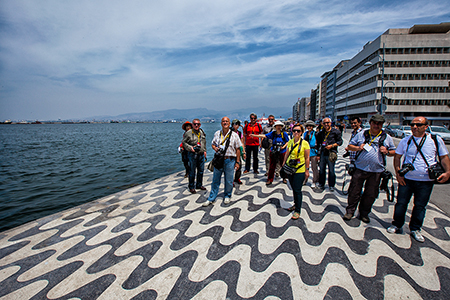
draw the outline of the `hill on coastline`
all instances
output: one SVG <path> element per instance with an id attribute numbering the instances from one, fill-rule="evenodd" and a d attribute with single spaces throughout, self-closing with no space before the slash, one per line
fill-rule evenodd
<path id="1" fill-rule="evenodd" d="M 191 120 L 195 118 L 198 118 L 202 120 L 212 120 L 219 121 L 224 116 L 228 116 L 231 120 L 236 118 L 242 120 L 249 119 L 250 113 L 256 113 L 260 117 L 264 115 L 267 116 L 271 114 L 278 118 L 279 117 L 287 119 L 292 116 L 291 109 L 287 107 L 275 107 L 277 108 L 263 106 L 263 107 L 240 109 L 225 111 L 217 111 L 204 108 L 184 109 L 174 109 L 150 112 L 130 113 L 122 114 L 115 116 L 95 116 L 87 118 L 85 120 L 107 121 L 111 120 L 122 121 L 161 121 L 174 120 L 178 121 Z"/>

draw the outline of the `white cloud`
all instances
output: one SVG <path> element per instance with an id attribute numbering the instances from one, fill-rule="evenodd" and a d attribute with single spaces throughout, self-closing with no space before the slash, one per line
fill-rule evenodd
<path id="1" fill-rule="evenodd" d="M 174 105 L 180 108 L 193 107 L 188 101 L 200 99 L 203 107 L 223 108 L 226 104 L 214 103 L 219 99 L 240 99 L 235 105 L 242 103 L 242 99 L 259 99 L 255 105 L 271 103 L 271 97 L 291 99 L 293 103 L 298 96 L 307 96 L 322 74 L 334 66 L 339 60 L 351 57 L 368 41 L 375 38 L 389 28 L 413 26 L 416 21 L 442 22 L 448 15 L 449 1 L 429 1 L 425 7 L 421 1 L 410 2 L 405 1 L 370 3 L 366 1 L 239 1 L 235 0 L 211 1 L 200 0 L 132 1 L 16 1 L 2 1 L 0 15 L 3 29 L 0 33 L 0 79 L 2 83 L 0 91 L 0 118 L 29 118 L 30 114 L 12 102 L 41 102 L 34 111 L 34 118 L 56 118 L 55 107 L 45 107 L 56 102 L 60 103 L 59 116 L 70 118 L 74 110 L 66 111 L 66 107 L 79 107 L 77 116 L 102 115 L 108 102 L 115 104 L 127 99 L 125 108 L 117 104 L 117 113 L 148 110 L 155 106 L 148 99 L 165 100 L 159 104 L 164 109 Z M 83 110 L 83 101 L 89 101 L 90 108 Z"/>

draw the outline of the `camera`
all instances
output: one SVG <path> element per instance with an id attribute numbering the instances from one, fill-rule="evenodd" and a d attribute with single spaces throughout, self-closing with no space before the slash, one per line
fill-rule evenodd
<path id="1" fill-rule="evenodd" d="M 401 169 L 398 172 L 399 176 L 404 177 L 404 175 L 410 171 L 414 170 L 415 169 L 413 165 L 410 163 L 405 163 L 407 164 L 403 164 Z"/>
<path id="2" fill-rule="evenodd" d="M 199 145 L 197 145 L 193 147 L 193 149 L 196 153 L 200 152 L 201 146 Z"/>
<path id="3" fill-rule="evenodd" d="M 352 176 L 356 170 L 356 167 L 354 163 L 349 163 L 351 164 L 346 164 L 346 166 L 345 167 L 349 175 Z"/>
<path id="4" fill-rule="evenodd" d="M 297 160 L 290 159 L 285 163 L 290 167 L 296 168 L 294 167 L 296 167 L 298 162 L 297 161 Z"/>
<path id="5" fill-rule="evenodd" d="M 381 173 L 381 178 L 382 178 L 379 189 L 385 191 L 387 194 L 387 199 L 389 202 L 393 202 L 393 197 L 394 193 L 393 186 L 391 187 L 392 189 L 392 195 L 391 192 L 389 190 L 388 184 L 390 179 L 394 178 L 393 177 L 392 173 L 386 170 L 385 171 Z"/>
<path id="6" fill-rule="evenodd" d="M 280 153 L 281 151 L 282 144 L 274 144 L 272 148 L 272 153 Z"/>
<path id="7" fill-rule="evenodd" d="M 436 164 L 431 165 L 428 169 L 428 174 L 430 179 L 432 179 L 436 180 L 445 172 L 442 167 L 441 165 L 436 163 Z"/>
<path id="8" fill-rule="evenodd" d="M 343 155 L 343 158 L 349 157 L 350 156 L 350 152 L 346 151 Z"/>

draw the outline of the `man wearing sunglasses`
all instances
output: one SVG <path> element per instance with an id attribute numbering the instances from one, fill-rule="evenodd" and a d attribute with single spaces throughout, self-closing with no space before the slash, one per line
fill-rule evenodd
<path id="1" fill-rule="evenodd" d="M 192 194 L 196 194 L 196 189 L 205 190 L 207 189 L 202 185 L 203 179 L 204 165 L 206 154 L 206 136 L 204 132 L 200 127 L 201 123 L 199 119 L 194 119 L 192 123 L 193 128 L 185 133 L 183 139 L 183 147 L 188 151 L 189 169 L 189 190 Z"/>
<path id="2" fill-rule="evenodd" d="M 426 209 L 435 181 L 429 178 L 428 169 L 428 165 L 436 164 L 436 159 L 439 149 L 439 157 L 445 171 L 437 180 L 439 182 L 446 182 L 450 176 L 450 161 L 448 155 L 448 151 L 442 139 L 436 135 L 436 143 L 434 139 L 431 135 L 426 133 L 428 126 L 428 120 L 424 117 L 415 117 L 411 123 L 412 136 L 405 137 L 400 142 L 395 152 L 394 159 L 394 166 L 398 183 L 398 189 L 397 202 L 395 206 L 392 224 L 387 230 L 388 233 L 402 233 L 406 213 L 410 199 L 414 194 L 414 204 L 409 224 L 411 236 L 418 242 L 424 242 L 425 240 L 420 231 L 424 220 Z M 403 155 L 403 163 L 400 162 Z M 439 148 L 437 149 L 436 144 Z"/>

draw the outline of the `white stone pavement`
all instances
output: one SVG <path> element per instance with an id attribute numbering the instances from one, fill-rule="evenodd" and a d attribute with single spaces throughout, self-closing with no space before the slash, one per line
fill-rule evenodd
<path id="1" fill-rule="evenodd" d="M 411 239 L 407 231 L 401 235 L 388 234 L 385 229 L 391 222 L 394 204 L 386 200 L 383 192 L 374 205 L 370 224 L 362 223 L 356 218 L 347 223 L 342 220 L 347 198 L 337 191 L 316 193 L 308 185 L 304 187 L 301 219 L 292 221 L 286 208 L 292 205 L 292 193 L 289 186 L 277 179 L 272 186 L 266 187 L 262 160 L 260 155 L 260 175 L 247 174 L 242 177 L 243 185 L 237 186 L 230 205 L 222 204 L 221 195 L 213 206 L 201 207 L 209 192 L 190 194 L 187 188 L 187 181 L 180 172 L 12 229 L 0 234 L 0 299 L 269 299 L 450 299 L 450 217 L 432 204 L 428 208 L 423 231 L 426 243 L 419 243 Z M 342 186 L 346 160 L 340 158 L 336 165 L 338 189 Z M 205 186 L 210 189 L 212 173 L 205 170 Z"/>

